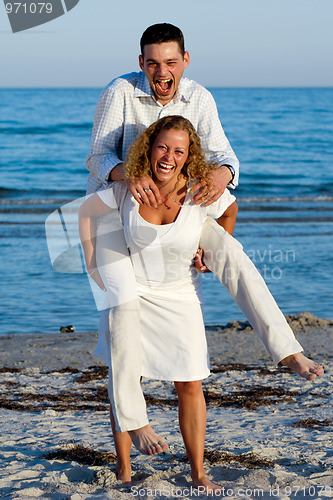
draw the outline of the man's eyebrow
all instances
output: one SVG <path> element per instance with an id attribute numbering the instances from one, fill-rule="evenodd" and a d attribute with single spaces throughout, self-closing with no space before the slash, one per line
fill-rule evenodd
<path id="1" fill-rule="evenodd" d="M 179 60 L 176 58 L 170 58 L 164 61 L 162 61 L 167 63 L 169 62 L 173 62 Z M 157 61 L 156 60 L 152 58 L 148 58 L 147 60 L 146 58 L 146 62 L 159 62 Z"/>

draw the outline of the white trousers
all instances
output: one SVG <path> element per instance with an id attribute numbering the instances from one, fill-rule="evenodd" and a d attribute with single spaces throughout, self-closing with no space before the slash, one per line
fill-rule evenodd
<path id="1" fill-rule="evenodd" d="M 122 432 L 142 427 L 148 423 L 145 400 L 140 385 L 141 366 L 140 313 L 138 300 L 135 296 L 135 279 L 120 221 L 114 219 L 112 223 L 117 237 L 110 237 L 110 222 L 104 225 L 109 229 L 101 231 L 102 237 L 97 237 L 96 249 L 97 253 L 97 264 L 108 292 L 109 299 L 105 309 L 101 313 L 99 333 L 99 343 L 95 353 L 103 358 L 109 367 L 108 391 L 117 430 Z M 289 355 L 302 351 L 302 347 L 298 342 L 262 278 L 252 262 L 246 255 L 241 244 L 229 234 L 211 218 L 207 218 L 201 233 L 200 246 L 203 250 L 205 263 L 226 288 L 256 331 L 275 364 Z"/>

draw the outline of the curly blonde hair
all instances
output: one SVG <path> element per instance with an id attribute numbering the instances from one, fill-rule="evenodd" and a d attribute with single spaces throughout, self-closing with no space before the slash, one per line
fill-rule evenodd
<path id="1" fill-rule="evenodd" d="M 183 130 L 188 133 L 190 143 L 188 157 L 182 170 L 183 175 L 189 180 L 193 181 L 199 178 L 203 185 L 210 185 L 210 180 L 209 176 L 212 171 L 218 167 L 216 164 L 206 162 L 199 137 L 190 121 L 183 117 L 178 115 L 172 115 L 160 119 L 152 124 L 142 133 L 137 138 L 130 148 L 125 160 L 125 178 L 133 182 L 137 178 L 149 175 L 152 177 L 152 172 L 150 159 L 152 147 L 157 137 L 162 131 L 174 129 L 177 130 Z"/>

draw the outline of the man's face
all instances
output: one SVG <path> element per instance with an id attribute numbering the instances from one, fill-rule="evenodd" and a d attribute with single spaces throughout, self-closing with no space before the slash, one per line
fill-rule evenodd
<path id="1" fill-rule="evenodd" d="M 175 95 L 177 91 L 179 83 L 185 69 L 188 65 L 190 60 L 188 52 L 185 51 L 184 58 L 180 52 L 179 47 L 177 42 L 173 41 L 159 44 L 152 44 L 144 46 L 144 55 L 139 55 L 139 64 L 141 69 L 145 74 L 154 93 L 157 101 L 164 105 L 171 101 Z"/>

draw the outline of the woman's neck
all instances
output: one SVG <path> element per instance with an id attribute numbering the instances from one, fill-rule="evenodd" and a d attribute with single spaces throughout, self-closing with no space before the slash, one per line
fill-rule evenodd
<path id="1" fill-rule="evenodd" d="M 187 179 L 181 174 L 180 174 L 177 179 L 173 179 L 169 181 L 165 182 L 161 182 L 154 178 L 153 179 L 160 192 L 161 196 L 166 199 L 170 194 L 177 193 L 181 190 L 183 193 L 183 188 L 188 186 L 187 185 Z"/>

